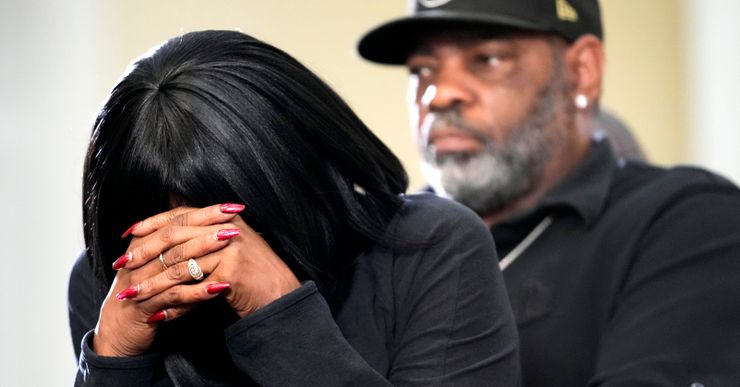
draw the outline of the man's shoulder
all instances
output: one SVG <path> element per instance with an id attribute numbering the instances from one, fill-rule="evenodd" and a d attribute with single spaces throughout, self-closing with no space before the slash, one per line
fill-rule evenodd
<path id="1" fill-rule="evenodd" d="M 644 202 L 650 202 L 674 200 L 684 196 L 688 197 L 704 193 L 716 193 L 720 192 L 736 196 L 740 199 L 740 191 L 736 185 L 721 176 L 702 168 L 690 166 L 679 166 L 668 168 L 637 162 L 627 162 L 617 173 L 610 191 L 610 200 L 615 201 L 627 200 L 631 199 Z"/>

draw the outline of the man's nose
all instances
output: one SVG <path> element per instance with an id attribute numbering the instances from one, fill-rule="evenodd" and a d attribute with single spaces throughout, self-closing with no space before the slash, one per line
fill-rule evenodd
<path id="1" fill-rule="evenodd" d="M 428 106 L 429 111 L 439 111 L 453 109 L 457 109 L 472 102 L 475 96 L 473 92 L 465 70 L 458 66 L 448 65 L 440 68 L 437 73 L 433 83 L 422 98 L 422 102 Z M 428 91 L 431 95 L 425 95 Z"/>

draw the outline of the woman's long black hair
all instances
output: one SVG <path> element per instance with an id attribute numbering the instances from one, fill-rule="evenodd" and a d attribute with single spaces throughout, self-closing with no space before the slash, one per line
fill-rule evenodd
<path id="1" fill-rule="evenodd" d="M 388 223 L 398 209 L 408 184 L 406 175 L 397 157 L 369 130 L 338 95 L 309 70 L 281 50 L 237 31 L 205 31 L 189 33 L 169 40 L 150 55 L 136 61 L 115 88 L 96 119 L 85 164 L 83 191 L 84 232 L 89 260 L 103 287 L 108 287 L 113 278 L 112 261 L 125 252 L 129 241 L 120 239 L 121 232 L 140 219 L 168 210 L 173 197 L 195 207 L 228 202 L 245 203 L 244 220 L 259 232 L 301 280 L 313 280 L 330 303 L 340 299 L 341 284 L 354 258 L 369 244 L 382 240 Z"/>

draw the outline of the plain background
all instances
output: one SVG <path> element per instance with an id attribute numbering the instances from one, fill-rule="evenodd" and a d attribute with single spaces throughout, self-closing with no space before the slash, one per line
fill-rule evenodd
<path id="1" fill-rule="evenodd" d="M 82 164 L 92 119 L 112 86 L 129 62 L 149 48 L 179 33 L 201 29 L 238 29 L 269 41 L 297 57 L 338 90 L 376 133 L 398 153 L 410 173 L 414 189 L 423 184 L 416 165 L 418 161 L 407 123 L 405 101 L 406 73 L 403 69 L 364 63 L 353 51 L 358 35 L 379 22 L 405 13 L 404 0 L 349 1 L 345 0 L 302 1 L 294 0 L 155 0 L 0 0 L 0 202 L 4 204 L 0 218 L 0 311 L 0 386 L 66 386 L 72 383 L 75 367 L 66 314 L 66 285 L 70 266 L 83 245 L 81 229 L 81 186 Z M 740 161 L 736 151 L 740 143 L 740 111 L 738 101 L 740 57 L 740 2 L 733 0 L 602 0 L 605 22 L 608 65 L 603 104 L 620 115 L 632 126 L 651 159 L 659 164 L 694 163 L 715 169 L 736 180 L 740 180 Z"/>

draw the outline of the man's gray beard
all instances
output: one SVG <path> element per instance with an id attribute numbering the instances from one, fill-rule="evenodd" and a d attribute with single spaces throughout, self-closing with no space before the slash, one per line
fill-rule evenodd
<path id="1" fill-rule="evenodd" d="M 475 137 L 484 142 L 484 150 L 476 154 L 453 153 L 437 154 L 431 146 L 425 149 L 422 170 L 427 180 L 437 193 L 455 200 L 465 205 L 481 215 L 491 214 L 504 208 L 513 201 L 524 196 L 534 188 L 550 159 L 561 132 L 559 128 L 555 128 L 558 109 L 568 109 L 560 106 L 565 102 L 563 81 L 559 75 L 554 75 L 546 88 L 542 90 L 533 109 L 522 121 L 518 128 L 513 129 L 510 137 L 505 144 L 496 145 L 489 136 L 482 135 L 480 130 L 476 130 Z M 458 112 L 449 111 L 438 114 L 437 120 L 444 122 L 444 118 L 440 119 L 439 115 L 454 115 L 458 117 L 448 117 L 451 122 L 434 125 L 443 127 L 448 124 L 469 131 L 474 131 L 461 121 Z"/>

